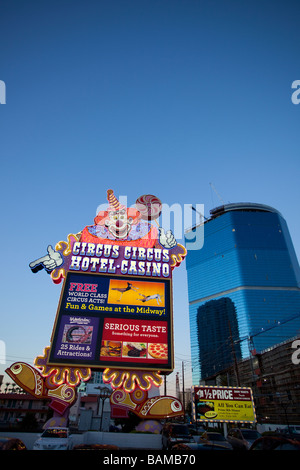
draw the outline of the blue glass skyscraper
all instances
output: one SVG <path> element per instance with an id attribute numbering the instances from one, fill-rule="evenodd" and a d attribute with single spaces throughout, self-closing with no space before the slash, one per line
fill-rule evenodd
<path id="1" fill-rule="evenodd" d="M 233 364 L 232 347 L 238 360 L 249 356 L 249 338 L 254 349 L 261 351 L 297 335 L 300 331 L 300 269 L 286 222 L 280 213 L 273 208 L 265 205 L 250 203 L 239 203 L 221 206 L 211 210 L 211 217 L 201 226 L 196 226 L 192 230 L 197 238 L 197 231 L 204 229 L 204 246 L 200 249 L 192 250 L 187 242 L 186 266 L 187 270 L 191 343 L 191 350 L 193 365 L 193 384 L 198 384 L 202 380 Z"/>

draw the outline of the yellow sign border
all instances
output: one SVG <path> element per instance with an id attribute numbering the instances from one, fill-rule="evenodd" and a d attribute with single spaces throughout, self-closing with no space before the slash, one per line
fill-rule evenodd
<path id="1" fill-rule="evenodd" d="M 241 387 L 219 386 L 212 386 L 201 385 L 197 386 L 192 386 L 192 393 L 193 417 L 194 421 L 201 422 L 209 422 L 232 423 L 254 423 L 257 421 L 252 389 L 249 387 Z M 254 419 L 217 419 L 218 414 L 216 412 L 210 411 L 212 417 L 202 418 L 197 418 L 196 411 L 195 389 L 201 389 L 201 388 L 205 389 L 209 388 L 213 389 L 234 390 L 249 390 L 251 398 L 251 400 L 249 400 L 249 404 L 251 404 L 251 413 Z M 202 401 L 206 402 L 212 405 L 212 409 L 215 409 L 216 404 L 218 409 L 219 399 L 203 399 Z M 233 404 L 239 403 L 240 404 L 248 403 L 248 400 L 224 400 L 224 398 L 221 402 L 225 404 L 229 402 Z M 214 418 L 212 414 L 216 414 Z M 229 413 L 232 410 L 228 410 Z"/>

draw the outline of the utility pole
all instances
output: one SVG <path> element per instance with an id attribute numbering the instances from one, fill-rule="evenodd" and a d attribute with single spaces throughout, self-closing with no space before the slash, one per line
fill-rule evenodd
<path id="1" fill-rule="evenodd" d="M 228 321 L 229 329 L 230 339 L 232 351 L 233 356 L 234 360 L 235 373 L 237 382 L 237 384 L 240 388 L 240 380 L 239 376 L 238 365 L 235 351 L 234 346 L 231 329 L 231 325 L 229 319 Z"/>
<path id="2" fill-rule="evenodd" d="M 179 372 L 177 372 L 176 375 L 176 398 L 180 399 L 180 391 L 179 376 Z"/>
<path id="3" fill-rule="evenodd" d="M 184 419 L 184 423 L 185 421 L 185 397 L 184 382 L 184 362 L 182 362 L 182 379 L 183 395 L 183 403 Z"/>

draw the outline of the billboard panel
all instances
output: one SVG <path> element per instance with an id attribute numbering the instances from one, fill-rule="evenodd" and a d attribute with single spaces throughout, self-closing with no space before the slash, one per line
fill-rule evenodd
<path id="1" fill-rule="evenodd" d="M 111 276 L 104 274 L 95 274 L 68 272 L 64 284 L 52 336 L 49 364 L 76 365 L 80 364 L 92 368 L 103 368 L 111 366 L 119 368 L 144 369 L 167 371 L 173 370 L 173 340 L 172 307 L 171 302 L 172 296 L 170 279 L 130 277 L 126 276 Z"/>
<path id="2" fill-rule="evenodd" d="M 252 394 L 252 389 L 245 387 L 225 387 L 203 386 L 196 387 L 193 387 L 193 412 L 194 420 L 198 421 L 233 422 L 249 423 L 256 421 L 255 409 Z"/>

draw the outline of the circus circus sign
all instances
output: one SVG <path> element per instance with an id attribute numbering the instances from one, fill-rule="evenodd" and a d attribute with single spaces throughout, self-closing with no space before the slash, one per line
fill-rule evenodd
<path id="1" fill-rule="evenodd" d="M 108 205 L 107 210 L 100 210 L 94 220 L 94 225 L 85 226 L 79 234 L 69 234 L 66 241 L 61 241 L 57 243 L 54 250 L 50 244 L 45 255 L 31 262 L 29 266 L 34 273 L 44 268 L 48 272 L 55 283 L 60 283 L 68 271 L 115 274 L 151 277 L 158 277 L 171 278 L 173 269 L 181 264 L 186 255 L 186 248 L 176 241 L 171 231 L 158 226 L 157 220 L 161 214 L 162 206 L 161 201 L 153 195 L 143 195 L 136 200 L 135 208 L 127 208 L 120 204 L 112 190 L 107 190 Z"/>
<path id="2" fill-rule="evenodd" d="M 185 248 L 176 241 L 171 231 L 166 231 L 157 223 L 162 209 L 161 201 L 153 195 L 143 195 L 136 200 L 135 207 L 128 208 L 119 203 L 112 190 L 107 190 L 107 207 L 97 213 L 93 224 L 87 226 L 79 233 L 69 235 L 67 241 L 59 241 L 54 249 L 49 245 L 47 254 L 30 263 L 30 267 L 34 273 L 44 268 L 50 274 L 54 283 L 64 282 L 53 331 L 47 364 L 73 367 L 79 364 L 85 367 L 105 369 L 111 367 L 120 369 L 164 371 L 168 373 L 174 369 L 173 336 L 172 286 L 172 270 L 179 265 L 187 254 Z"/>
<path id="3" fill-rule="evenodd" d="M 68 259 L 67 270 L 72 271 L 78 271 L 96 273 L 102 273 L 140 276 L 171 277 L 171 272 L 170 265 L 171 261 L 168 249 L 156 248 L 150 248 L 101 244 L 81 242 L 74 242 L 72 245 L 71 253 Z"/>
<path id="4" fill-rule="evenodd" d="M 54 412 L 54 419 L 66 420 L 70 408 L 75 402 L 79 383 L 89 381 L 93 369 L 103 369 L 103 381 L 114 389 L 110 399 L 113 417 L 128 417 L 129 410 L 142 418 L 163 418 L 179 416 L 184 413 L 182 405 L 177 399 L 168 396 L 148 398 L 148 390 L 153 386 L 159 387 L 162 383 L 161 373 L 168 374 L 174 370 L 173 313 L 172 298 L 172 270 L 180 265 L 186 255 L 186 248 L 178 243 L 170 230 L 165 231 L 157 222 L 163 207 L 161 201 L 153 195 L 143 195 L 136 200 L 135 207 L 127 208 L 118 201 L 112 190 L 107 190 L 107 208 L 98 211 L 93 224 L 85 227 L 78 233 L 68 235 L 66 241 L 60 241 L 54 246 L 48 244 L 47 253 L 28 264 L 34 274 L 43 269 L 48 273 L 55 284 L 63 283 L 50 343 L 41 356 L 37 356 L 33 366 L 19 361 L 11 365 L 6 372 L 17 384 L 33 396 L 50 401 L 49 406 Z"/>

